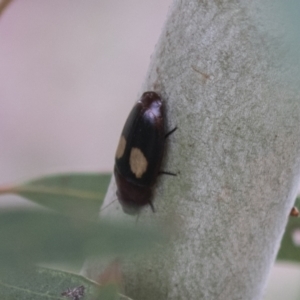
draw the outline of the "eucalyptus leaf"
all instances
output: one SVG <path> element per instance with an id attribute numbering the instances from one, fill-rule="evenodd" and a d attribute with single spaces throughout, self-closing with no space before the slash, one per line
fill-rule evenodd
<path id="1" fill-rule="evenodd" d="M 5 189 L 5 193 L 13 193 L 19 195 L 43 206 L 78 217 L 96 219 L 104 198 L 111 176 L 111 174 L 89 173 L 70 173 L 66 174 L 60 174 L 44 177 Z"/>
<path id="2" fill-rule="evenodd" d="M 130 299 L 125 296 L 123 296 L 117 293 L 117 289 L 116 285 L 111 284 L 109 285 L 103 286 L 102 288 L 98 290 L 96 296 L 98 297 L 95 299 L 100 300 L 116 300 L 121 299 L 119 300 L 126 299 Z"/>
<path id="3" fill-rule="evenodd" d="M 282 261 L 288 261 L 300 263 L 300 218 L 298 217 L 289 217 L 288 223 L 286 227 L 285 233 L 281 242 L 281 245 L 277 258 L 278 261 L 284 260 Z M 295 202 L 295 206 L 299 208 L 300 206 L 300 197 L 298 197 Z"/>
<path id="4" fill-rule="evenodd" d="M 98 222 L 92 222 L 63 215 L 41 211 L 34 211 L 27 210 L 23 211 L 6 211 L 0 213 L 0 272 L 7 268 L 21 268 L 36 263 L 50 263 L 77 264 L 82 261 L 87 257 L 91 256 L 100 258 L 109 256 L 116 257 L 132 254 L 148 249 L 158 242 L 163 241 L 163 237 L 158 229 L 146 227 L 142 225 L 137 226 L 123 222 L 114 222 L 102 219 Z"/>
<path id="5" fill-rule="evenodd" d="M 16 272 L 14 271 L 9 271 L 4 274 L 0 272 L 0 299 L 10 300 L 8 299 L 27 300 L 49 300 L 54 299 L 65 300 L 72 299 L 65 294 L 71 295 L 80 290 L 83 291 L 83 300 L 133 300 L 128 297 L 119 293 L 116 286 L 112 284 L 100 286 L 95 282 L 77 274 L 41 267 L 34 267 L 26 270 Z"/>
<path id="6" fill-rule="evenodd" d="M 84 294 L 84 300 L 95 300 L 95 295 L 99 293 L 99 287 L 96 283 L 76 274 L 43 268 L 32 268 L 25 271 L 19 271 L 17 272 L 9 271 L 4 274 L 1 274 L 0 281 L 0 299 L 36 300 L 51 299 L 62 299 L 66 300 L 71 299 L 62 296 L 61 294 L 66 291 L 75 289 L 83 286 Z"/>

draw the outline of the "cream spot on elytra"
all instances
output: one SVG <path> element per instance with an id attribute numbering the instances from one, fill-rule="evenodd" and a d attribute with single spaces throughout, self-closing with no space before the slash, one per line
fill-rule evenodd
<path id="1" fill-rule="evenodd" d="M 126 141 L 123 135 L 120 138 L 116 153 L 116 155 L 115 155 L 117 159 L 121 158 L 123 156 L 125 149 L 126 145 Z"/>
<path id="2" fill-rule="evenodd" d="M 141 150 L 137 148 L 132 148 L 130 155 L 130 162 L 129 160 L 131 170 L 135 175 L 135 176 L 140 179 L 147 169 L 148 164 L 147 160 Z"/>

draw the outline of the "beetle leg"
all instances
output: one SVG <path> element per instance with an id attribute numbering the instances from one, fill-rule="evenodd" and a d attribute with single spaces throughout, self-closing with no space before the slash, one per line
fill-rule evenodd
<path id="1" fill-rule="evenodd" d="M 149 204 L 153 213 L 155 213 L 155 209 L 153 205 L 152 201 L 149 201 Z"/>
<path id="2" fill-rule="evenodd" d="M 158 175 L 165 174 L 163 175 L 177 176 L 177 174 L 175 173 L 164 171 L 159 171 Z"/>
<path id="3" fill-rule="evenodd" d="M 116 199 L 112 201 L 103 207 L 101 208 L 99 212 L 102 212 L 104 210 L 116 201 L 118 200 Z"/>
<path id="4" fill-rule="evenodd" d="M 176 131 L 177 129 L 177 127 L 173 128 L 172 130 L 165 134 L 165 139 L 170 135 Z"/>

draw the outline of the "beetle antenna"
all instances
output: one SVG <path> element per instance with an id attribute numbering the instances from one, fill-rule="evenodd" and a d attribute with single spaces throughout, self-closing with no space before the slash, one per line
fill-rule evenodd
<path id="1" fill-rule="evenodd" d="M 170 172 L 166 171 L 159 171 L 158 175 L 163 175 L 161 174 L 173 176 L 177 176 L 177 174 L 175 173 Z"/>
<path id="2" fill-rule="evenodd" d="M 165 139 L 177 130 L 177 125 L 176 127 L 172 129 L 172 130 L 165 134 Z"/>

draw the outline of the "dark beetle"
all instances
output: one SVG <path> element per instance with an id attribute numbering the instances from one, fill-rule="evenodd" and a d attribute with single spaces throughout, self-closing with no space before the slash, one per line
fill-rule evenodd
<path id="1" fill-rule="evenodd" d="M 117 196 L 122 206 L 124 212 L 131 214 L 137 214 L 141 208 L 149 204 L 154 212 L 152 198 L 153 194 L 152 191 L 158 175 L 161 173 L 176 175 L 168 172 L 160 172 L 161 165 L 164 152 L 165 138 L 177 129 L 175 128 L 170 132 L 165 134 L 164 104 L 158 94 L 154 92 L 145 92 L 134 106 L 124 126 L 116 153 L 114 171 L 117 187 Z"/>

